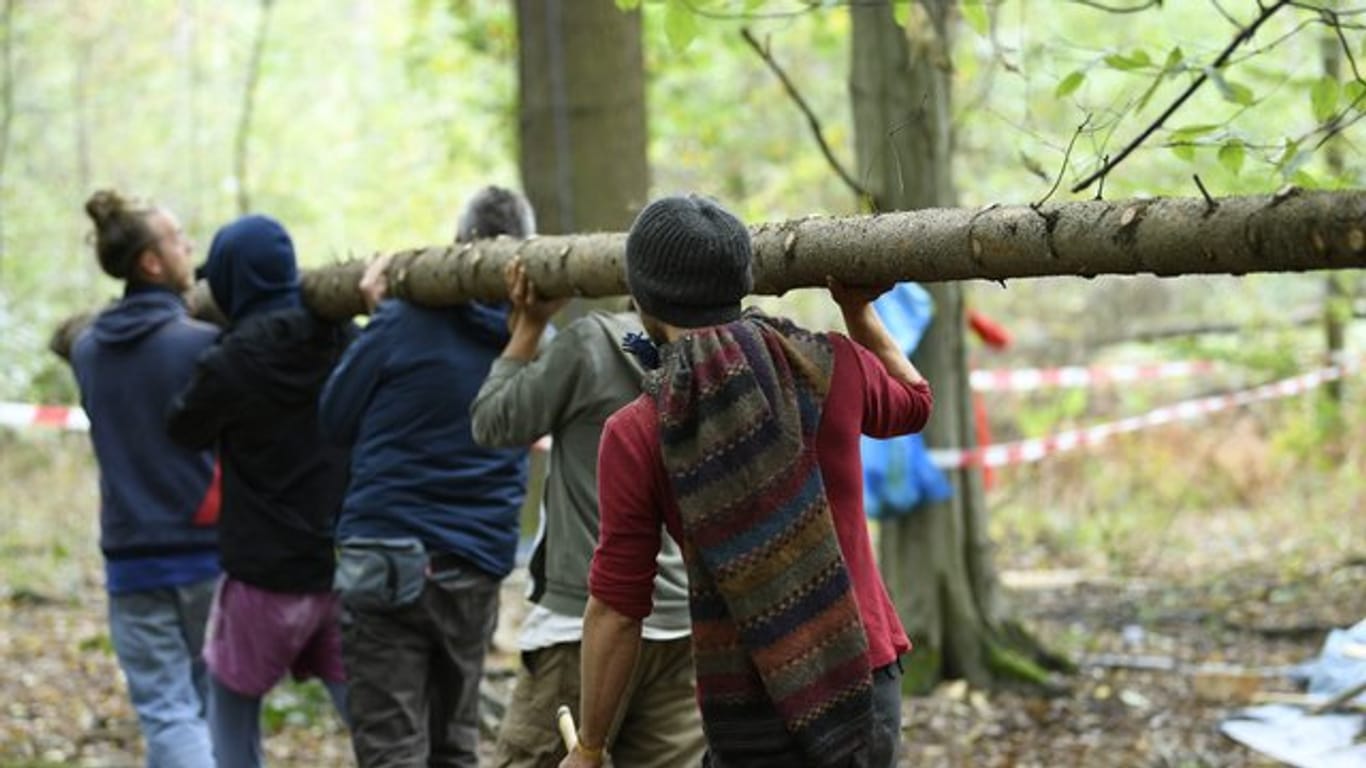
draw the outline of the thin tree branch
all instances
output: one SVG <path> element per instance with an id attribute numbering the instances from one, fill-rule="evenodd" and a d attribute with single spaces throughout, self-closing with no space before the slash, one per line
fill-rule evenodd
<path id="1" fill-rule="evenodd" d="M 1038 210 L 1057 190 L 1066 171 L 1072 150 L 1077 139 L 1090 121 L 1092 116 L 1088 113 L 1083 122 L 1077 128 L 1067 146 L 1061 166 L 1052 186 L 1045 196 L 1030 206 Z"/>
<path id="2" fill-rule="evenodd" d="M 244 215 L 250 211 L 250 201 L 247 186 L 248 157 L 250 128 L 254 109 L 255 95 L 260 77 L 261 63 L 264 52 L 273 0 L 261 0 L 261 7 L 256 34 L 249 62 L 243 96 L 243 104 L 236 135 L 235 144 L 234 164 L 237 187 L 238 213 Z"/>
<path id="3" fill-rule="evenodd" d="M 1210 0 L 1211 4 L 1215 7 L 1216 11 L 1227 21 L 1235 27 L 1241 27 L 1241 23 L 1230 13 L 1223 7 L 1219 0 Z"/>
<path id="4" fill-rule="evenodd" d="M 1111 6 L 1096 0 L 1071 0 L 1073 3 L 1097 9 L 1108 13 L 1117 14 L 1127 14 L 1141 12 L 1154 7 L 1160 8 L 1162 4 L 1162 0 L 1146 0 L 1135 6 Z"/>
<path id="5" fill-rule="evenodd" d="M 1323 22 L 1331 26 L 1341 46 L 1342 51 L 1349 64 L 1356 81 L 1366 83 L 1358 69 L 1356 61 L 1349 42 L 1343 32 L 1343 26 L 1339 12 L 1327 7 L 1312 6 L 1296 0 L 1291 0 L 1291 4 L 1299 8 L 1316 12 L 1321 15 Z"/>
<path id="6" fill-rule="evenodd" d="M 1290 4 L 1292 0 L 1277 0 L 1272 5 L 1264 6 L 1257 19 L 1247 27 L 1242 29 L 1230 42 L 1216 60 L 1193 81 L 1168 107 L 1161 115 L 1115 156 L 1105 161 L 1101 167 L 1071 188 L 1072 193 L 1081 192 L 1098 180 L 1106 176 L 1164 124 L 1209 78 L 1209 71 L 1218 71 L 1238 47 L 1252 38 L 1259 27 L 1282 8 Z"/>
<path id="7" fill-rule="evenodd" d="M 1205 200 L 1207 204 L 1207 210 L 1212 211 L 1218 207 L 1218 203 L 1210 194 L 1203 183 L 1198 174 L 1193 174 L 1194 181 Z"/>
<path id="8" fill-rule="evenodd" d="M 747 28 L 742 28 L 741 35 L 750 46 L 761 58 L 778 78 L 787 92 L 805 116 L 812 133 L 829 165 L 854 194 L 861 200 L 868 200 L 872 198 L 871 193 L 854 178 L 838 160 L 823 136 L 823 130 L 819 121 L 812 110 L 783 70 Z"/>

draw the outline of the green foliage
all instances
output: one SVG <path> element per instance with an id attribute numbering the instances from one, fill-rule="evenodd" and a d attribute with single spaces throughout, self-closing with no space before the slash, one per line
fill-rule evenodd
<path id="1" fill-rule="evenodd" d="M 1218 161 L 1233 174 L 1237 175 L 1242 169 L 1246 155 L 1245 145 L 1242 140 L 1235 138 L 1225 141 L 1218 151 Z"/>
<path id="2" fill-rule="evenodd" d="M 1341 87 L 1336 78 L 1325 76 L 1316 81 L 1310 90 L 1311 109 L 1315 120 L 1319 122 L 1326 122 L 1334 116 L 1338 103 L 1338 98 Z"/>
<path id="3" fill-rule="evenodd" d="M 986 6 L 985 0 L 964 0 L 960 7 L 965 21 L 971 29 L 979 35 L 986 36 L 989 32 L 989 17 Z"/>
<path id="4" fill-rule="evenodd" d="M 334 709 L 325 688 L 316 681 L 306 682 L 287 680 L 269 692 L 262 703 L 262 715 L 266 733 L 275 733 L 287 727 L 301 727 L 315 725 L 334 717 Z"/>
<path id="5" fill-rule="evenodd" d="M 1153 63 L 1147 52 L 1141 49 L 1135 49 L 1128 54 L 1115 53 L 1104 57 L 1104 62 L 1114 69 L 1122 71 L 1130 71 L 1148 68 Z"/>
<path id="6" fill-rule="evenodd" d="M 1086 75 L 1084 71 L 1078 70 L 1070 73 L 1059 82 L 1055 90 L 1055 96 L 1059 98 L 1065 97 L 1075 91 L 1084 83 Z"/>
<path id="7" fill-rule="evenodd" d="M 48 331 L 62 316 L 117 295 L 120 287 L 95 270 L 80 205 L 94 187 L 111 183 L 162 200 L 176 211 L 201 247 L 234 212 L 233 141 L 256 5 L 114 0 L 68 14 L 60 4 L 19 4 L 13 22 L 17 105 L 0 205 L 4 224 L 0 258 L 0 399 L 74 402 L 70 373 L 43 350 Z M 257 102 L 247 183 L 256 207 L 286 219 L 305 265 L 450 239 L 453 215 L 469 190 L 489 181 L 517 186 L 516 29 L 512 4 L 470 0 L 412 0 L 407 4 L 362 4 L 343 13 L 322 2 L 276 3 Z M 967 0 L 953 53 L 957 193 L 962 205 L 1038 200 L 1061 171 L 1063 188 L 1134 136 L 1208 65 L 1233 33 L 1226 20 L 1203 3 L 1169 3 L 1120 18 L 1079 3 Z M 857 211 L 859 203 L 822 158 L 802 113 L 737 33 L 747 25 L 763 40 L 809 102 L 834 153 L 857 179 L 871 170 L 855 167 L 848 87 L 850 25 L 847 3 L 790 0 L 617 0 L 618 8 L 642 10 L 647 61 L 654 190 L 697 189 L 719 195 L 750 221 Z M 1296 29 L 1309 15 L 1296 7 L 1275 17 L 1158 132 L 1105 180 L 1105 197 L 1196 194 L 1189 177 L 1198 172 L 1214 195 L 1269 191 L 1285 183 L 1361 186 L 1366 166 L 1348 161 L 1339 175 L 1326 168 L 1318 130 L 1338 113 L 1366 108 L 1366 86 L 1345 74 L 1334 91 L 1317 55 L 1320 24 Z M 1066 334 L 1068 297 L 1090 295 L 1076 282 L 1039 301 L 1040 281 L 1021 281 L 983 302 L 1013 317 Z M 1359 145 L 1363 124 L 1344 121 L 1343 147 Z M 1204 296 L 1192 290 L 1172 309 L 1196 313 Z M 1092 116 L 1064 164 L 1068 143 L 1087 114 Z M 896 0 L 898 20 L 908 20 L 911 0 Z M 1179 126 L 1216 126 L 1195 135 Z"/>
<path id="8" fill-rule="evenodd" d="M 896 24 L 904 29 L 910 22 L 912 4 L 916 0 L 894 0 L 893 5 L 893 18 Z"/>
<path id="9" fill-rule="evenodd" d="M 665 11 L 665 30 L 670 44 L 676 52 L 687 47 L 698 34 L 698 21 L 695 11 L 683 0 L 666 0 Z"/>

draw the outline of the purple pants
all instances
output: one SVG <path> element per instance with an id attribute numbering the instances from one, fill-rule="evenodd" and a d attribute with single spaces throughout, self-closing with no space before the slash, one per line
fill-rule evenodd
<path id="1" fill-rule="evenodd" d="M 268 591 L 225 576 L 218 585 L 209 619 L 204 651 L 206 665 L 216 680 L 234 692 L 249 697 L 263 696 L 288 673 L 300 680 L 315 676 L 327 682 L 343 682 L 346 678 L 341 652 L 338 597 L 332 592 L 308 593 L 287 593 Z"/>

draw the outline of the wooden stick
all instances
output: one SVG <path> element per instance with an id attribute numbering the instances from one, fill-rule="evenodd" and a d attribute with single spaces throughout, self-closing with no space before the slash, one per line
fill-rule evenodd
<path id="1" fill-rule="evenodd" d="M 578 740 L 575 722 L 570 708 L 566 705 L 559 705 L 557 712 L 557 724 L 560 735 L 567 751 L 572 752 L 578 745 Z"/>
<path id="2" fill-rule="evenodd" d="M 1314 710 L 1327 703 L 1323 696 L 1300 693 L 1267 691 L 1258 691 L 1252 695 L 1252 703 L 1263 704 L 1283 704 L 1310 708 L 1310 714 L 1316 714 Z M 1339 707 L 1360 711 L 1366 711 L 1366 704 L 1351 702 L 1345 702 Z"/>

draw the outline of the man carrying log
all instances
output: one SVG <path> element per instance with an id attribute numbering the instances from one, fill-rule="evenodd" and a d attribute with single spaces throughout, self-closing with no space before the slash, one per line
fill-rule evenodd
<path id="1" fill-rule="evenodd" d="M 654 367 L 643 394 L 608 420 L 599 451 L 600 530 L 585 614 L 579 744 L 561 764 L 565 768 L 601 765 L 606 732 L 635 666 L 643 618 L 649 614 L 662 527 L 681 544 L 688 573 L 698 697 L 709 749 L 705 766 L 895 766 L 900 738 L 899 658 L 910 646 L 877 571 L 862 509 L 859 435 L 903 435 L 923 428 L 931 409 L 931 390 L 883 327 L 870 303 L 883 289 L 848 288 L 830 281 L 831 294 L 843 313 L 849 335 L 815 333 L 739 305 L 752 288 L 750 235 L 743 225 L 724 208 L 699 196 L 661 198 L 642 210 L 626 243 L 627 282 L 655 348 L 640 350 Z"/>

